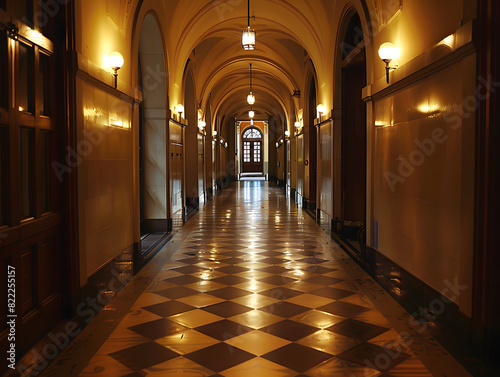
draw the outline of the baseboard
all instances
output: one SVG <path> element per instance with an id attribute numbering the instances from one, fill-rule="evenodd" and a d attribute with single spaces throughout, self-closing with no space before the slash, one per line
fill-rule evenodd
<path id="1" fill-rule="evenodd" d="M 497 349 L 499 337 L 489 335 L 484 327 L 462 313 L 457 304 L 443 298 L 442 294 L 372 247 L 366 247 L 366 257 L 358 262 L 401 306 L 420 322 L 426 324 L 426 329 L 448 350 L 471 370 L 480 375 L 488 375 L 483 366 L 487 353 L 491 353 L 491 349 Z"/>

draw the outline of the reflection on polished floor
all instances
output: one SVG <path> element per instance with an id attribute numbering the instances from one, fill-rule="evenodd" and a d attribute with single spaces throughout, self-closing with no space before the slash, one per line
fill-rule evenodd
<path id="1" fill-rule="evenodd" d="M 90 325 L 71 348 L 61 355 L 59 365 L 51 367 L 44 375 L 117 376 L 223 376 L 228 377 L 329 376 L 469 376 L 465 369 L 446 352 L 427 332 L 411 323 L 408 314 L 340 249 L 316 223 L 283 195 L 283 191 L 267 182 L 246 181 L 234 184 L 212 200 L 178 232 L 169 246 L 156 256 Z M 134 303 L 125 304 L 134 294 L 126 290 L 137 289 L 141 281 L 148 284 Z M 159 268 L 157 275 L 148 277 L 147 266 Z M 102 332 L 109 332 L 101 342 L 92 338 Z M 106 311 L 115 312 L 117 320 L 106 319 Z M 128 308 L 122 313 L 117 313 L 120 308 Z"/>

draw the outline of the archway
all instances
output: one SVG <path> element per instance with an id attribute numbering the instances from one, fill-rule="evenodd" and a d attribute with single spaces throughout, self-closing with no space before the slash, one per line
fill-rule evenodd
<path id="1" fill-rule="evenodd" d="M 342 103 L 341 109 L 342 113 L 341 132 L 341 222 L 340 230 L 341 236 L 350 242 L 361 255 L 364 251 L 366 219 L 366 138 L 367 134 L 366 127 L 366 105 L 362 98 L 362 90 L 366 85 L 366 57 L 363 31 L 360 18 L 357 13 L 353 13 L 348 20 L 347 28 L 342 47 L 341 89 Z"/>
<path id="2" fill-rule="evenodd" d="M 264 170 L 263 155 L 263 145 L 264 139 L 262 131 L 255 127 L 248 127 L 242 131 L 242 166 L 241 170 L 243 174 L 248 173 L 256 173 L 262 175 Z"/>
<path id="3" fill-rule="evenodd" d="M 309 209 L 316 210 L 317 173 L 317 131 L 314 122 L 316 115 L 316 86 L 314 77 L 311 74 L 311 80 L 309 88 L 309 94 L 307 110 L 307 114 L 308 130 L 306 131 L 308 134 L 308 148 L 306 148 L 308 155 L 305 162 L 306 178 L 306 183 L 308 180 L 307 201 L 307 205 Z"/>
<path id="4" fill-rule="evenodd" d="M 187 212 L 198 207 L 200 202 L 200 197 L 204 196 L 204 184 L 203 179 L 204 175 L 203 156 L 203 136 L 198 131 L 198 113 L 194 80 L 191 71 L 187 70 L 185 85 L 185 117 L 189 123 L 186 128 L 185 147 L 185 173 L 186 195 L 186 200 Z"/>
<path id="5" fill-rule="evenodd" d="M 168 218 L 169 214 L 168 177 L 166 108 L 167 100 L 167 92 L 165 79 L 168 74 L 158 75 L 157 72 L 166 72 L 163 44 L 159 27 L 153 15 L 147 14 L 143 20 L 139 40 L 139 52 L 138 77 L 143 99 L 139 108 L 139 169 L 140 225 L 141 242 L 139 260 L 144 259 L 155 247 L 170 229 Z"/>

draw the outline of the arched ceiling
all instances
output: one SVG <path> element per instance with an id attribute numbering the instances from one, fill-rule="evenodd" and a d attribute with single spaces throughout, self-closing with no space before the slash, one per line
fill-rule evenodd
<path id="1" fill-rule="evenodd" d="M 215 117 L 246 119 L 250 107 L 246 102 L 246 96 L 249 91 L 249 62 L 253 65 L 253 90 L 257 99 L 253 107 L 259 119 L 265 119 L 269 116 L 288 115 L 296 112 L 291 96 L 295 90 L 302 90 L 306 77 L 305 63 L 309 58 L 315 64 L 325 64 L 324 53 L 325 33 L 331 39 L 330 30 L 323 27 L 329 25 L 328 18 L 333 1 L 329 0 L 306 1 L 302 0 L 250 0 L 251 25 L 256 30 L 257 36 L 256 50 L 246 52 L 241 46 L 241 32 L 247 25 L 247 0 L 235 0 L 191 1 L 169 1 L 170 8 L 175 10 L 167 17 L 175 21 L 167 34 L 167 42 L 170 46 L 169 63 L 170 75 L 174 75 L 175 79 L 170 89 L 173 105 L 181 102 L 186 62 L 191 59 L 196 86 L 196 100 L 201 109 L 205 109 L 209 101 Z"/>
<path id="2" fill-rule="evenodd" d="M 177 103 L 183 103 L 186 68 L 192 69 L 196 90 L 196 102 L 201 110 L 211 106 L 213 120 L 233 117 L 245 119 L 249 109 L 246 99 L 249 88 L 249 62 L 253 65 L 254 78 L 253 85 L 257 101 L 253 108 L 262 119 L 272 116 L 286 115 L 290 122 L 304 102 L 291 97 L 294 92 L 299 91 L 304 94 L 309 70 L 314 68 L 318 81 L 318 91 L 324 90 L 324 103 L 331 103 L 331 95 L 326 92 L 333 77 L 332 70 L 337 31 L 334 19 L 347 4 L 347 0 L 250 0 L 250 23 L 257 33 L 256 50 L 246 52 L 241 46 L 241 32 L 247 25 L 247 0 L 163 0 L 165 26 L 164 35 L 167 50 L 170 106 L 173 111 Z M 141 0 L 152 5 L 161 0 Z M 361 0 L 351 0 L 358 8 Z"/>

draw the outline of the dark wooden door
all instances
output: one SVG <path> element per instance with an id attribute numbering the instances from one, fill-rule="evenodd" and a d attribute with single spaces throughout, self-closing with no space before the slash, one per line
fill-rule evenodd
<path id="1" fill-rule="evenodd" d="M 243 143 L 243 172 L 246 173 L 254 172 L 255 173 L 259 172 L 262 173 L 263 171 L 262 145 L 262 140 L 249 139 L 245 140 L 244 138 Z"/>
<path id="2" fill-rule="evenodd" d="M 342 150 L 342 220 L 359 224 L 365 224 L 366 180 L 366 106 L 362 98 L 362 89 L 365 85 L 365 56 L 364 50 L 344 68 L 342 78 L 343 83 Z"/>

